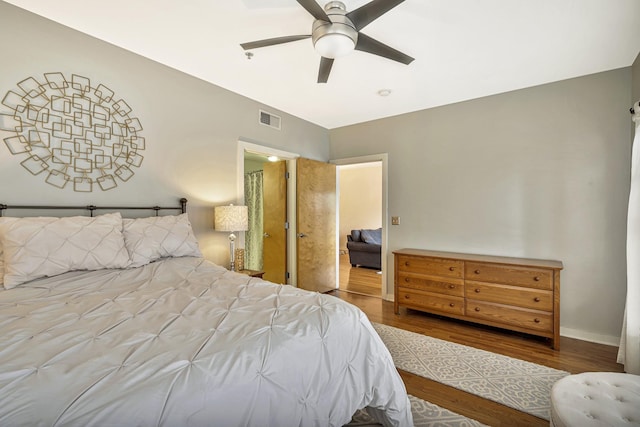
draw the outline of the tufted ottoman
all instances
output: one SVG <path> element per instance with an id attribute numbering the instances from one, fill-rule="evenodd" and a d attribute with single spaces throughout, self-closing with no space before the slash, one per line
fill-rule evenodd
<path id="1" fill-rule="evenodd" d="M 551 393 L 551 426 L 557 427 L 574 426 L 640 426 L 640 376 L 622 373 L 600 372 L 589 372 L 565 377 L 554 384 Z"/>

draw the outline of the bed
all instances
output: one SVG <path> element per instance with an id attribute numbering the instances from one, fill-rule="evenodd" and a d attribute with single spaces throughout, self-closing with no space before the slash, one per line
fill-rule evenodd
<path id="1" fill-rule="evenodd" d="M 342 426 L 361 408 L 383 425 L 412 426 L 410 405 L 403 382 L 396 371 L 391 356 L 365 315 L 357 308 L 335 297 L 275 284 L 228 270 L 202 258 L 188 220 L 184 198 L 176 215 L 157 215 L 162 208 L 154 207 L 155 216 L 125 220 L 118 211 L 97 215 L 98 208 L 92 206 L 88 217 L 0 218 L 0 310 L 0 425 L 163 426 Z M 9 207 L 0 204 L 0 214 Z"/>

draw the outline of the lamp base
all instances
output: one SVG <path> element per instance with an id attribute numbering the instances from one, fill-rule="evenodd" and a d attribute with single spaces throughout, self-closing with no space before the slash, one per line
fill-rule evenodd
<path id="1" fill-rule="evenodd" d="M 235 249 L 235 243 L 236 237 L 234 233 L 230 233 L 229 237 L 230 247 L 230 271 L 236 271 L 235 266 L 234 254 L 235 252 L 234 247 Z"/>

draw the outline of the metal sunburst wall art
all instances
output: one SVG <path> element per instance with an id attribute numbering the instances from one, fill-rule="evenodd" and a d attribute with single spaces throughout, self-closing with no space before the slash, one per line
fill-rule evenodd
<path id="1" fill-rule="evenodd" d="M 19 90 L 9 90 L 2 100 L 0 115 L 0 130 L 10 132 L 14 135 L 3 139 L 11 154 L 21 157 L 20 164 L 33 175 L 43 175 L 46 183 L 62 189 L 70 184 L 75 192 L 90 192 L 99 187 L 103 191 L 113 189 L 120 183 L 128 181 L 134 174 L 134 168 L 139 168 L 144 160 L 141 151 L 145 150 L 145 138 L 139 134 L 143 129 L 137 117 L 131 117 L 132 108 L 123 100 L 115 98 L 112 90 L 101 84 L 93 86 L 88 78 L 73 74 L 69 80 L 60 72 L 44 74 L 44 83 L 29 77 L 17 83 Z"/>

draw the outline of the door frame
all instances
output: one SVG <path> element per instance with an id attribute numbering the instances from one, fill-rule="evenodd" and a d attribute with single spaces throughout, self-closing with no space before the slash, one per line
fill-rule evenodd
<path id="1" fill-rule="evenodd" d="M 289 224 L 289 229 L 287 235 L 287 272 L 289 272 L 289 277 L 286 283 L 296 286 L 297 281 L 296 272 L 296 241 L 295 220 L 296 216 L 295 185 L 295 159 L 301 156 L 300 154 L 277 149 L 270 147 L 257 144 L 238 138 L 237 153 L 237 199 L 241 204 L 245 205 L 244 190 L 244 160 L 245 152 L 251 152 L 268 156 L 274 155 L 287 162 L 287 170 L 291 176 L 287 181 L 287 217 Z M 240 245 L 244 246 L 244 233 L 241 233 L 240 241 Z"/>
<path id="2" fill-rule="evenodd" d="M 388 257 L 387 253 L 388 241 L 388 153 L 382 153 L 370 155 L 329 160 L 338 166 L 376 162 L 380 161 L 382 169 L 382 207 L 381 205 L 382 230 L 381 265 L 383 273 L 381 279 L 381 296 L 384 300 L 393 301 L 394 298 L 393 293 L 389 293 L 388 279 L 392 273 L 388 267 Z M 337 206 L 336 217 L 336 221 L 338 225 L 335 232 L 339 232 L 339 206 Z M 339 236 L 336 236 L 336 253 L 339 253 Z M 337 194 L 337 200 L 339 200 L 339 194 Z M 337 190 L 339 193 L 339 184 Z"/>

